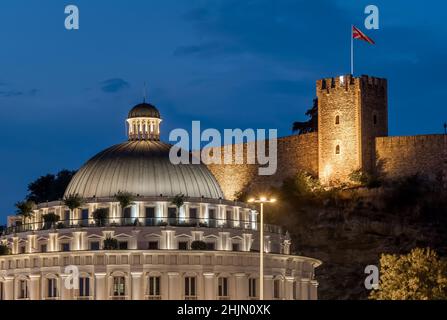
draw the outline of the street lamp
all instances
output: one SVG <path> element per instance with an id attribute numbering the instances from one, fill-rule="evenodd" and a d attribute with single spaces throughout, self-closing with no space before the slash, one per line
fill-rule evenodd
<path id="1" fill-rule="evenodd" d="M 277 200 L 272 198 L 270 199 L 266 197 L 262 196 L 263 197 L 249 199 L 248 202 L 251 203 L 259 203 L 260 205 L 260 250 L 259 248 L 260 254 L 260 263 L 259 261 L 260 269 L 260 300 L 264 300 L 264 231 L 263 214 L 263 210 L 264 204 L 269 203 L 273 203 Z"/>

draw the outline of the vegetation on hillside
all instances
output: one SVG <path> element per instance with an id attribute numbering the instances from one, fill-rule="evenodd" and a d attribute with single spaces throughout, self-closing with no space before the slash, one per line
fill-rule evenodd
<path id="1" fill-rule="evenodd" d="M 405 254 L 417 247 L 429 247 L 435 249 L 441 257 L 447 257 L 447 190 L 439 183 L 428 181 L 420 174 L 391 181 L 380 181 L 380 187 L 371 188 L 358 184 L 333 188 L 323 188 L 315 177 L 304 172 L 293 178 L 285 180 L 281 187 L 262 190 L 263 193 L 278 199 L 277 203 L 265 208 L 266 222 L 285 226 L 292 236 L 295 253 L 321 259 L 324 264 L 315 271 L 320 284 L 319 291 L 320 299 L 367 299 L 369 294 L 364 285 L 365 276 L 364 269 L 367 265 L 378 265 L 381 254 Z M 259 190 L 253 191 L 248 188 L 240 194 L 251 194 L 260 192 Z"/>
<path id="2" fill-rule="evenodd" d="M 370 299 L 381 300 L 447 300 L 447 262 L 439 258 L 436 252 L 428 248 L 426 249 L 416 248 L 408 254 L 404 255 L 385 254 L 380 257 L 380 279 L 379 290 L 372 291 L 370 295 Z"/>

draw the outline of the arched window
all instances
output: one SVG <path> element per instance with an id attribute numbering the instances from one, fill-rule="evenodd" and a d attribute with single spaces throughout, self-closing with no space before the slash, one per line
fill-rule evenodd
<path id="1" fill-rule="evenodd" d="M 126 295 L 126 281 L 124 276 L 114 276 L 113 279 L 113 285 L 112 292 L 113 296 L 112 299 L 117 300 L 124 300 Z"/>
<path id="2" fill-rule="evenodd" d="M 375 126 L 377 123 L 377 115 L 374 115 L 373 118 L 373 122 Z"/>
<path id="3" fill-rule="evenodd" d="M 335 124 L 338 125 L 340 124 L 340 117 L 338 114 L 335 118 Z"/>
<path id="4" fill-rule="evenodd" d="M 335 149 L 335 152 L 338 156 L 340 153 L 340 147 L 338 144 Z"/>

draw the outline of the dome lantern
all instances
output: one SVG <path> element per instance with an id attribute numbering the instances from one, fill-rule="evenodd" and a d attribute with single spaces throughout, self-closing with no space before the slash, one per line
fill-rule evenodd
<path id="1" fill-rule="evenodd" d="M 137 105 L 131 109 L 128 115 L 127 121 L 127 125 L 128 141 L 134 141 L 142 140 L 159 141 L 160 139 L 160 124 L 162 120 L 159 112 L 157 108 L 151 104 L 144 102 Z"/>

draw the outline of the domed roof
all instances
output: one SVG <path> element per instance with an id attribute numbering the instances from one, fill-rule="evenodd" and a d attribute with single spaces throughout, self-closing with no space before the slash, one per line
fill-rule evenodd
<path id="1" fill-rule="evenodd" d="M 134 107 L 129 111 L 128 118 L 148 117 L 153 118 L 160 118 L 160 114 L 158 109 L 154 106 L 148 103 L 143 103 L 139 104 Z"/>
<path id="2" fill-rule="evenodd" d="M 169 152 L 171 145 L 157 141 L 144 141 L 131 141 L 113 146 L 101 152 L 88 161 L 76 174 L 72 179 L 65 192 L 65 196 L 77 194 L 83 198 L 89 198 L 112 197 L 120 191 L 132 193 L 141 196 L 174 196 L 182 193 L 187 197 L 202 197 L 215 199 L 224 198 L 221 188 L 215 178 L 204 164 L 172 164 L 169 158 Z"/>

